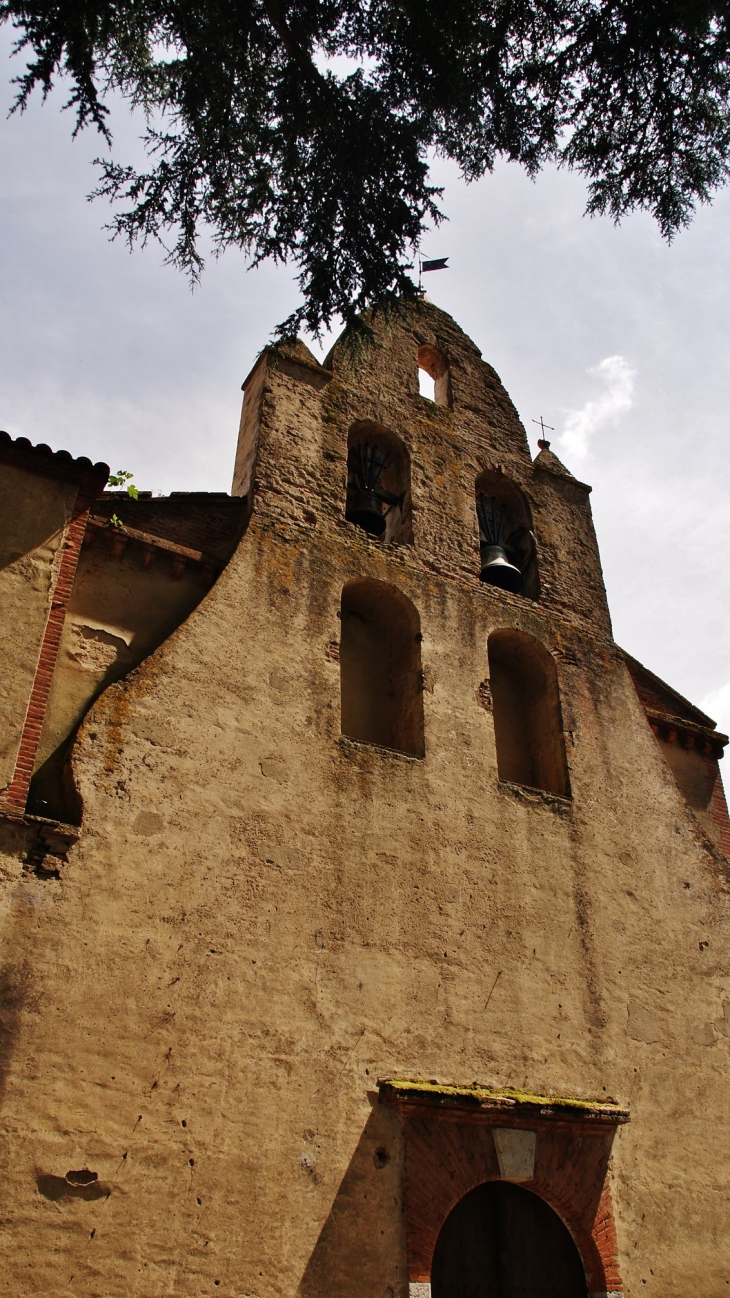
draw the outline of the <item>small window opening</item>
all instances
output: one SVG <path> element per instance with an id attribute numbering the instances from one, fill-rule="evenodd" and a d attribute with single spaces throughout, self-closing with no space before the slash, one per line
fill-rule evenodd
<path id="1" fill-rule="evenodd" d="M 410 458 L 403 442 L 393 433 L 372 421 L 360 421 L 351 427 L 348 437 L 348 472 L 345 517 L 373 537 L 386 543 L 409 544 L 413 543 L 410 479 Z"/>
<path id="2" fill-rule="evenodd" d="M 500 629 L 489 635 L 488 652 L 498 770 L 499 779 L 566 797 L 570 795 L 560 701 L 555 663 L 547 649 L 531 636 L 511 629 Z"/>
<path id="3" fill-rule="evenodd" d="M 529 506 L 522 492 L 501 471 L 485 470 L 475 479 L 476 511 L 479 533 L 480 561 L 480 579 L 483 583 L 535 600 L 539 598 L 539 584 L 536 549 Z"/>
<path id="4" fill-rule="evenodd" d="M 341 731 L 345 736 L 420 757 L 424 755 L 423 705 L 419 618 L 415 607 L 397 589 L 385 583 L 368 579 L 359 579 L 346 585 L 342 593 L 340 661 L 341 683 Z"/>
<path id="5" fill-rule="evenodd" d="M 452 404 L 449 366 L 444 354 L 436 348 L 427 344 L 418 347 L 419 389 L 421 395 L 439 405 L 448 406 Z"/>

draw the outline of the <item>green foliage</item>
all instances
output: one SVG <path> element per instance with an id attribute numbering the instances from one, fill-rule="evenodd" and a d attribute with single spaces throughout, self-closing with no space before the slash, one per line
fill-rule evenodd
<path id="1" fill-rule="evenodd" d="M 673 0 L 432 0 L 33 0 L 0 0 L 0 20 L 12 21 L 30 61 L 18 79 L 18 107 L 24 107 L 35 86 L 46 94 L 60 75 L 68 81 L 77 130 L 93 124 L 109 139 L 108 93 L 116 89 L 147 113 L 148 168 L 141 172 L 109 160 L 102 162 L 98 191 L 116 204 L 111 230 L 131 243 L 156 238 L 169 243 L 168 260 L 196 278 L 203 267 L 199 237 L 207 230 L 217 251 L 237 245 L 257 264 L 267 258 L 296 264 L 303 302 L 278 331 L 285 338 L 304 325 L 315 334 L 339 315 L 349 324 L 368 305 L 416 296 L 409 268 L 425 223 L 439 221 L 438 192 L 429 181 L 428 151 L 455 158 L 468 180 L 490 171 L 498 157 L 514 160 L 534 175 L 548 160 L 579 170 L 589 181 L 588 210 L 619 218 L 636 207 L 650 210 L 669 239 L 727 178 L 730 141 L 729 1 Z M 335 73 L 337 56 L 351 60 L 342 76 Z"/>
<path id="2" fill-rule="evenodd" d="M 134 476 L 133 472 L 120 470 L 115 474 L 110 474 L 107 481 L 109 486 L 114 487 L 126 486 L 125 488 L 128 495 L 134 499 L 138 499 L 139 493 L 138 488 L 130 481 Z"/>

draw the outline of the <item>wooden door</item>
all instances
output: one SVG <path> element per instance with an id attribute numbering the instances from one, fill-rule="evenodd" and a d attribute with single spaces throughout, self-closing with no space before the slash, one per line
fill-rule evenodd
<path id="1" fill-rule="evenodd" d="M 587 1298 L 587 1285 L 579 1253 L 568 1230 L 556 1213 L 537 1195 L 509 1182 L 489 1182 L 468 1193 L 450 1213 L 438 1237 L 432 1267 L 432 1298 Z"/>

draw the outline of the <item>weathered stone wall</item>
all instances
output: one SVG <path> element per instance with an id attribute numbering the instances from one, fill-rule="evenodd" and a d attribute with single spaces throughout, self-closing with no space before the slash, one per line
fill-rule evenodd
<path id="1" fill-rule="evenodd" d="M 396 324 L 366 367 L 353 372 L 341 350 L 330 360 L 333 378 L 298 355 L 288 368 L 269 352 L 254 372 L 257 419 L 245 429 L 258 451 L 254 516 L 232 562 L 187 622 L 136 671 L 104 692 L 82 727 L 75 755 L 85 829 L 59 880 L 23 874 L 19 830 L 6 829 L 2 929 L 6 957 L 0 1061 L 4 1142 L 0 1292 L 118 1297 L 217 1294 L 233 1298 L 405 1298 L 406 1280 L 402 1136 L 395 1111 L 377 1101 L 376 1080 L 396 1076 L 517 1086 L 535 1093 L 618 1099 L 632 1110 L 614 1142 L 609 1172 L 625 1293 L 718 1298 L 729 1274 L 727 1060 L 730 1041 L 728 866 L 704 837 L 664 761 L 610 630 L 585 490 L 547 458 L 532 468 L 523 431 L 496 377 L 446 316 L 429 308 L 414 324 Z M 362 575 L 394 584 L 419 611 L 424 682 L 425 759 L 411 758 L 340 737 L 338 615 L 344 582 Z M 488 634 L 504 625 L 528 631 L 555 655 L 573 800 L 499 784 L 486 678 Z M 372 419 L 404 438 L 413 466 L 414 544 L 386 548 L 344 522 L 346 434 L 355 419 Z M 480 586 L 472 485 L 477 472 L 500 462 L 530 502 L 538 546 L 541 598 L 535 602 Z M 416 393 L 415 345 L 436 345 L 451 363 L 453 411 L 427 404 Z"/>

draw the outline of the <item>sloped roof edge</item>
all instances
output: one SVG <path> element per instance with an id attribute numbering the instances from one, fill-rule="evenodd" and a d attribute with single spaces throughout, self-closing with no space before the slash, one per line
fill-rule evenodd
<path id="1" fill-rule="evenodd" d="M 652 672 L 626 651 L 620 649 L 635 684 L 637 676 L 644 676 L 648 684 L 654 686 L 674 699 L 679 707 L 678 717 L 683 709 L 691 715 L 685 718 L 711 730 L 716 729 L 716 721 L 710 717 Z"/>
<path id="2" fill-rule="evenodd" d="M 32 468 L 39 472 L 75 480 L 91 475 L 100 479 L 99 489 L 101 489 L 109 474 L 109 466 L 103 462 L 94 463 L 85 456 L 75 458 L 66 450 L 53 451 L 47 444 L 33 445 L 27 437 L 12 438 L 7 432 L 0 429 L 0 458 L 8 463 L 26 460 L 27 467 Z"/>

